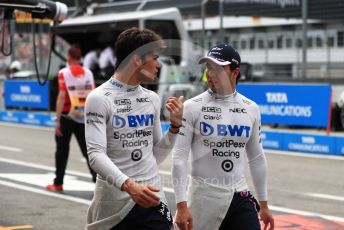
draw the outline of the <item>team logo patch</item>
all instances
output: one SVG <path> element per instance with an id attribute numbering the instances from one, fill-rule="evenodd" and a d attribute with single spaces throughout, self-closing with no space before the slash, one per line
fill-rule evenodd
<path id="1" fill-rule="evenodd" d="M 129 99 L 116 99 L 118 100 L 114 100 L 114 104 L 118 106 L 125 105 L 131 105 L 131 100 Z"/>
<path id="2" fill-rule="evenodd" d="M 115 128 L 123 128 L 125 125 L 126 124 L 125 119 L 117 115 L 114 115 L 112 121 L 112 126 Z"/>
<path id="3" fill-rule="evenodd" d="M 203 136 L 209 136 L 213 134 L 213 133 L 218 136 L 232 136 L 243 137 L 243 136 L 248 138 L 250 136 L 251 126 L 239 125 L 232 124 L 234 125 L 222 124 L 218 124 L 215 126 L 213 126 L 204 121 L 200 122 L 200 134 Z"/>
<path id="4" fill-rule="evenodd" d="M 230 160 L 224 160 L 222 163 L 222 169 L 226 172 L 230 172 L 233 168 L 233 162 Z"/>
<path id="5" fill-rule="evenodd" d="M 142 157 L 142 151 L 140 149 L 136 149 L 131 153 L 131 157 L 133 161 L 139 161 Z"/>
<path id="6" fill-rule="evenodd" d="M 206 112 L 217 113 L 221 113 L 221 108 L 215 107 L 204 107 L 203 105 L 202 110 L 202 112 Z"/>
<path id="7" fill-rule="evenodd" d="M 202 136 L 208 136 L 212 134 L 213 134 L 214 130 L 214 128 L 210 125 L 204 122 L 200 122 L 200 132 Z"/>
<path id="8" fill-rule="evenodd" d="M 150 102 L 149 98 L 136 98 L 136 102 L 141 103 Z"/>
<path id="9" fill-rule="evenodd" d="M 247 113 L 246 109 L 240 108 L 231 108 L 230 107 L 229 112 L 238 113 Z"/>

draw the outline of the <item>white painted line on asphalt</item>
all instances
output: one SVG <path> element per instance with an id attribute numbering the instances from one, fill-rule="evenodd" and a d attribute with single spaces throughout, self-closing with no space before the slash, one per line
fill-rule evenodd
<path id="1" fill-rule="evenodd" d="M 329 195 L 327 194 L 311 193 L 306 193 L 306 195 L 319 198 L 326 199 L 341 201 L 344 201 L 344 197 L 340 196 Z"/>
<path id="2" fill-rule="evenodd" d="M 39 189 L 38 189 L 23 185 L 21 185 L 14 183 L 0 180 L 0 184 L 5 186 L 14 188 L 22 190 L 40 194 L 49 196 L 57 198 L 71 201 L 83 204 L 90 205 L 91 201 L 86 199 L 78 198 L 67 195 L 51 192 L 46 191 Z"/>
<path id="3" fill-rule="evenodd" d="M 20 165 L 23 166 L 31 167 L 33 168 L 42 169 L 55 172 L 55 167 L 52 167 L 38 164 L 25 162 L 11 159 L 3 158 L 0 157 L 0 161 L 3 162 Z M 72 175 L 85 177 L 90 178 L 91 178 L 91 175 L 87 173 L 84 173 L 71 170 L 66 170 L 67 173 Z"/>
<path id="4" fill-rule="evenodd" d="M 326 215 L 318 213 L 313 212 L 303 211 L 292 209 L 281 207 L 270 205 L 269 204 L 269 208 L 274 211 L 289 213 L 305 216 L 321 217 L 321 218 L 329 220 L 334 221 L 344 222 L 344 218 L 335 216 Z"/>
<path id="5" fill-rule="evenodd" d="M 6 122 L 0 122 L 0 126 L 4 126 L 20 128 L 28 128 L 32 129 L 39 130 L 51 131 L 55 129 L 54 127 L 37 126 L 33 125 L 25 124 L 21 124 Z"/>
<path id="6" fill-rule="evenodd" d="M 23 149 L 12 147 L 8 146 L 0 145 L 0 150 L 3 150 L 15 152 L 23 152 Z"/>
<path id="7" fill-rule="evenodd" d="M 325 159 L 340 160 L 344 160 L 344 156 L 325 155 L 319 154 L 306 153 L 298 152 L 286 151 L 272 150 L 268 149 L 264 149 L 265 152 L 275 154 L 291 156 L 299 157 L 316 158 Z"/>
<path id="8" fill-rule="evenodd" d="M 51 184 L 55 176 L 53 173 L 46 173 L 42 174 L 36 173 L 29 173 L 31 174 L 25 173 L 0 173 L 0 178 L 5 178 L 10 180 L 37 186 L 44 188 L 49 184 Z M 90 191 L 90 192 L 94 191 L 95 186 L 93 182 L 89 182 L 80 180 L 75 176 L 65 175 L 64 186 L 63 184 L 64 191 Z"/>
<path id="9" fill-rule="evenodd" d="M 40 189 L 33 188 L 29 186 L 22 185 L 10 182 L 0 180 L 0 185 L 3 185 L 9 187 L 35 193 L 44 195 L 52 197 L 66 200 L 78 203 L 89 205 L 91 204 L 91 201 L 89 200 L 75 197 L 58 193 L 45 191 Z M 173 194 L 173 189 L 163 187 L 165 188 L 162 189 L 166 192 L 172 192 Z"/>
<path id="10" fill-rule="evenodd" d="M 91 201 L 86 199 L 78 198 L 67 195 L 45 191 L 40 189 L 33 188 L 28 186 L 21 185 L 10 182 L 0 180 L 0 184 L 6 186 L 31 192 L 49 196 L 53 197 L 83 204 L 90 205 Z M 344 222 L 344 218 L 339 217 L 320 214 L 318 213 L 303 211 L 292 209 L 275 206 L 269 205 L 270 209 L 274 211 L 289 213 L 306 216 L 315 216 L 323 218 L 328 220 Z M 162 189 L 166 192 L 174 193 L 173 192 L 173 190 L 169 188 L 165 187 Z"/>
<path id="11" fill-rule="evenodd" d="M 3 162 L 15 164 L 25 166 L 34 168 L 47 170 L 51 171 L 55 171 L 55 168 L 53 167 L 43 165 L 32 163 L 25 162 L 11 159 L 3 158 L 0 157 L 0 161 Z M 72 175 L 85 177 L 90 178 L 91 178 L 91 175 L 88 173 L 84 173 L 76 171 L 70 170 L 66 170 L 67 173 Z M 158 170 L 160 174 L 170 176 L 171 174 L 170 172 L 162 170 Z"/>

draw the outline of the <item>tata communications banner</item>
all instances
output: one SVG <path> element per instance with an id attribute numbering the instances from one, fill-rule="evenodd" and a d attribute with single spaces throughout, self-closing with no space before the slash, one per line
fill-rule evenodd
<path id="1" fill-rule="evenodd" d="M 20 107 L 38 109 L 49 109 L 49 81 L 43 86 L 39 85 L 38 81 L 30 81 L 10 80 L 6 80 L 4 85 L 5 89 L 5 103 L 6 107 Z"/>
<path id="2" fill-rule="evenodd" d="M 321 85 L 317 84 L 311 85 L 283 85 L 261 84 L 238 84 L 238 92 L 253 100 L 259 105 L 262 117 L 262 123 L 265 124 L 291 125 L 321 127 L 328 127 L 330 116 L 330 111 L 331 89 L 330 85 Z"/>

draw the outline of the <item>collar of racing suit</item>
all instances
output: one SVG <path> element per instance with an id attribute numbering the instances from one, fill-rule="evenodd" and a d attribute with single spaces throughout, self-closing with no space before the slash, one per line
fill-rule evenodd
<path id="1" fill-rule="evenodd" d="M 129 92 L 133 92 L 138 90 L 139 89 L 139 85 L 129 85 L 118 80 L 113 77 L 111 77 L 109 81 L 110 84 L 115 88 Z"/>
<path id="2" fill-rule="evenodd" d="M 236 90 L 232 93 L 227 95 L 222 95 L 215 93 L 214 93 L 209 87 L 208 92 L 210 96 L 215 98 L 216 99 L 223 100 L 232 99 L 237 95 L 237 91 Z"/>

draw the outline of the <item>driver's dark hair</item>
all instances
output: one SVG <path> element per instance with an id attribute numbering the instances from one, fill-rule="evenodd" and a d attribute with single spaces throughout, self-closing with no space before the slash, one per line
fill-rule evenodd
<path id="1" fill-rule="evenodd" d="M 115 70 L 120 69 L 128 64 L 128 62 L 133 54 L 138 54 L 142 59 L 146 55 L 151 53 L 156 52 L 160 53 L 166 47 L 165 43 L 159 35 L 152 30 L 146 29 L 141 30 L 135 27 L 126 30 L 121 33 L 118 37 L 115 44 L 115 53 L 116 59 Z"/>
<path id="2" fill-rule="evenodd" d="M 234 63 L 233 63 L 229 65 L 230 70 L 233 71 L 237 68 L 239 67 Z M 237 85 L 241 77 L 240 69 L 239 68 L 239 73 L 236 79 L 236 83 Z"/>

